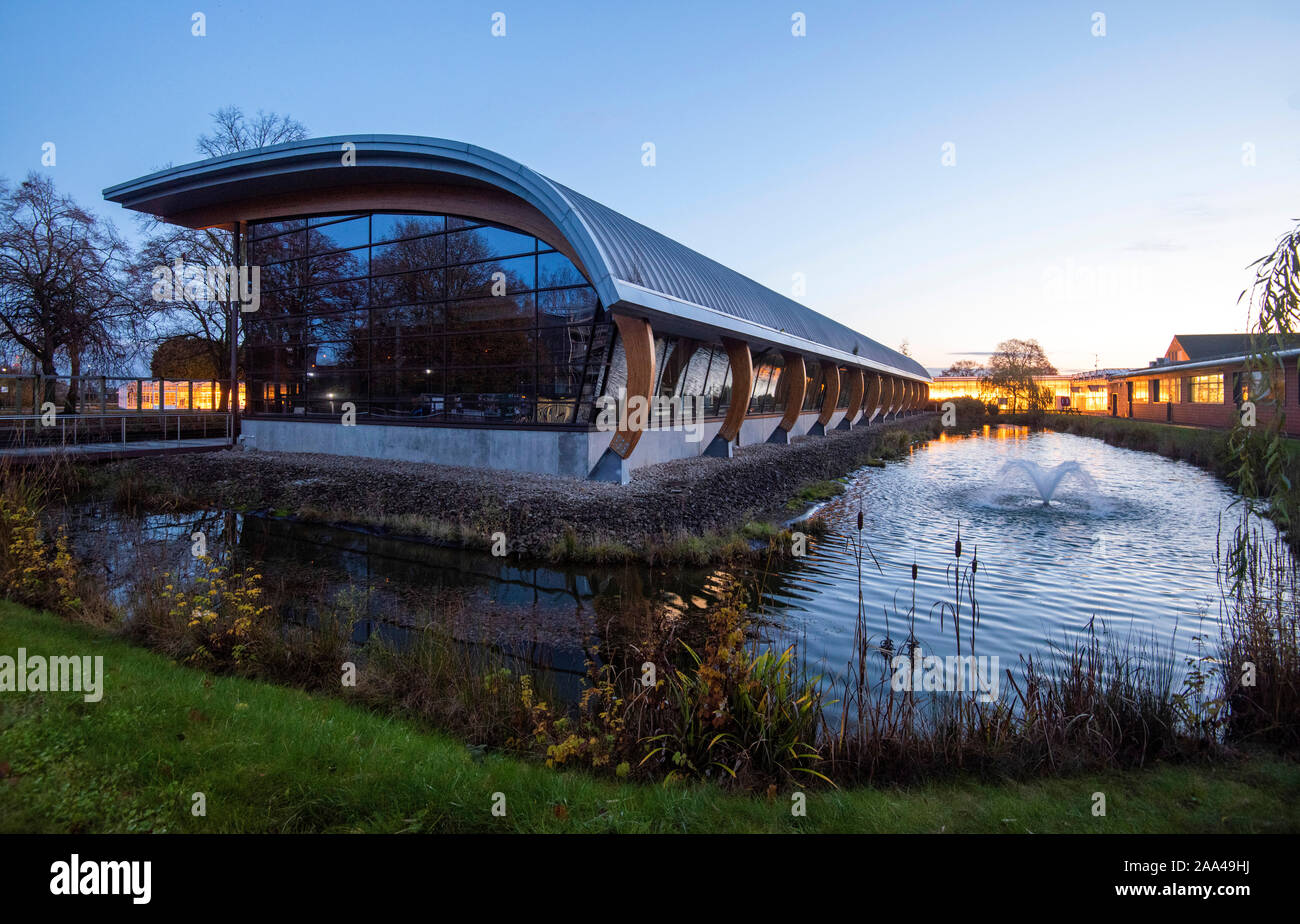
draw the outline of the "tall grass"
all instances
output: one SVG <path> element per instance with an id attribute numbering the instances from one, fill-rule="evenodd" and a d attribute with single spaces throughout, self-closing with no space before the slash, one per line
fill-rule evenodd
<path id="1" fill-rule="evenodd" d="M 353 629 L 367 616 L 364 587 L 316 603 L 310 623 L 286 617 L 294 603 L 267 595 L 261 576 L 226 559 L 198 562 L 190 572 L 142 575 L 118 621 L 122 633 L 148 647 L 213 672 L 260 678 L 331 693 L 453 732 L 474 746 L 515 751 L 561 767 L 656 780 L 698 779 L 751 789 L 863 782 L 909 782 L 967 773 L 1020 777 L 1145 766 L 1155 760 L 1220 755 L 1246 741 L 1294 749 L 1300 712 L 1300 648 L 1296 561 L 1284 544 L 1260 530 L 1235 537 L 1234 547 L 1250 554 L 1224 559 L 1222 634 L 1217 653 L 1192 666 L 1178 690 L 1174 656 L 1153 641 L 1116 640 L 1099 625 L 1047 656 L 1027 655 L 1003 672 L 997 696 L 985 697 L 974 689 L 920 690 L 896 688 L 894 659 L 917 652 L 915 572 L 909 601 L 886 612 L 885 637 L 871 636 L 864 604 L 866 586 L 885 577 L 858 528 L 858 615 L 851 657 L 834 687 L 812 673 L 796 645 L 771 647 L 757 639 L 744 589 L 734 583 L 701 624 L 669 619 L 644 600 L 603 602 L 597 610 L 608 652 L 590 646 L 585 684 L 577 700 L 560 698 L 546 665 L 455 637 L 458 612 L 429 612 L 400 644 L 377 634 L 358 644 Z M 948 580 L 952 596 L 928 607 L 954 651 L 966 657 L 979 655 L 978 557 L 955 531 Z M 49 486 L 6 478 L 0 502 L 30 511 L 53 495 Z M 51 567 L 48 586 L 63 587 L 76 563 L 45 546 L 36 559 Z M 87 619 L 96 598 L 76 583 L 81 599 L 53 606 L 71 618 Z M 25 586 L 10 564 L 4 573 L 3 595 L 20 596 Z M 49 542 L 30 515 L 22 533 Z M 355 668 L 356 686 L 344 681 L 349 663 Z M 0 556 L 14 555 L 12 540 Z"/>
<path id="2" fill-rule="evenodd" d="M 1293 748 L 1300 743 L 1300 576 L 1295 554 L 1269 524 L 1247 519 L 1235 530 L 1230 553 L 1223 556 L 1220 574 L 1221 615 L 1220 664 L 1227 708 L 1213 717 L 1223 721 L 1228 739 Z"/>

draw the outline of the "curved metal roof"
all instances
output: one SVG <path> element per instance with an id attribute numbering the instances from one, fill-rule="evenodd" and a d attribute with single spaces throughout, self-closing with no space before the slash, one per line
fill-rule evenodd
<path id="1" fill-rule="evenodd" d="M 131 209 L 165 217 L 276 193 L 371 183 L 429 180 L 430 176 L 505 190 L 533 206 L 557 227 L 585 265 L 600 298 L 607 307 L 629 307 L 707 325 L 742 337 L 928 382 L 931 377 L 919 363 L 675 241 L 508 158 L 474 145 L 417 136 L 363 135 L 320 138 L 250 150 L 164 170 L 104 190 L 105 198 Z M 355 144 L 356 166 L 342 166 L 340 151 L 345 143 Z"/>

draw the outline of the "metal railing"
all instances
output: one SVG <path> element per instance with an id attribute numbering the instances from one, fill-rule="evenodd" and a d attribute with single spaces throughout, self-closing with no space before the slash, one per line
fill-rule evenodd
<path id="1" fill-rule="evenodd" d="M 232 439 L 233 415 L 223 412 L 197 411 L 167 412 L 145 411 L 141 412 L 65 415 L 0 415 L 0 449 L 21 449 L 74 446 L 92 444 L 119 444 L 126 446 L 132 443 L 163 441 L 179 443 L 191 439 Z"/>

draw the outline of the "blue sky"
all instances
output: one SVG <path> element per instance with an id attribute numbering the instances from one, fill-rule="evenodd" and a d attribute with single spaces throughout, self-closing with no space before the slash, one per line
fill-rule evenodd
<path id="1" fill-rule="evenodd" d="M 0 13 L 9 86 L 0 101 L 0 175 L 16 180 L 31 170 L 48 170 L 61 188 L 132 231 L 129 215 L 101 200 L 101 189 L 168 164 L 191 161 L 210 113 L 227 104 L 291 114 L 317 135 L 409 132 L 468 141 L 502 152 L 788 295 L 796 272 L 806 277 L 805 303 L 895 348 L 906 339 L 913 355 L 932 368 L 979 355 L 1007 337 L 1037 337 L 1062 369 L 1142 364 L 1163 351 L 1173 333 L 1242 330 L 1247 317 L 1235 300 L 1250 279 L 1246 267 L 1300 216 L 1300 5 L 1293 2 L 1176 3 L 1044 2 L 1008 3 L 568 3 L 212 2 L 5 4 Z M 57 144 L 57 165 L 41 167 L 42 143 Z M 190 35 L 193 11 L 205 13 L 207 36 Z M 806 14 L 807 36 L 791 36 L 793 12 Z M 506 36 L 491 36 L 491 16 L 506 13 Z M 641 166 L 646 141 L 656 144 L 656 166 Z M 1092 35 L 1095 11 L 1106 14 L 1104 38 Z M 948 143 L 955 145 L 956 165 L 940 162 Z"/>

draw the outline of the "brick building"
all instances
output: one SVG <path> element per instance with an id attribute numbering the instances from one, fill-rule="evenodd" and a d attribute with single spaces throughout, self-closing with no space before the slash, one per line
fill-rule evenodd
<path id="1" fill-rule="evenodd" d="M 1164 355 L 1143 369 L 1132 369 L 1110 376 L 1108 414 L 1136 419 L 1221 428 L 1232 427 L 1241 414 L 1244 401 L 1254 401 L 1257 422 L 1267 423 L 1280 405 L 1286 415 L 1286 431 L 1300 436 L 1300 408 L 1294 407 L 1300 397 L 1300 383 L 1297 379 L 1297 359 L 1300 355 L 1300 337 L 1275 338 L 1271 346 L 1281 367 L 1271 374 L 1251 364 L 1251 356 L 1257 352 L 1250 335 L 1242 334 L 1175 335 Z"/>

